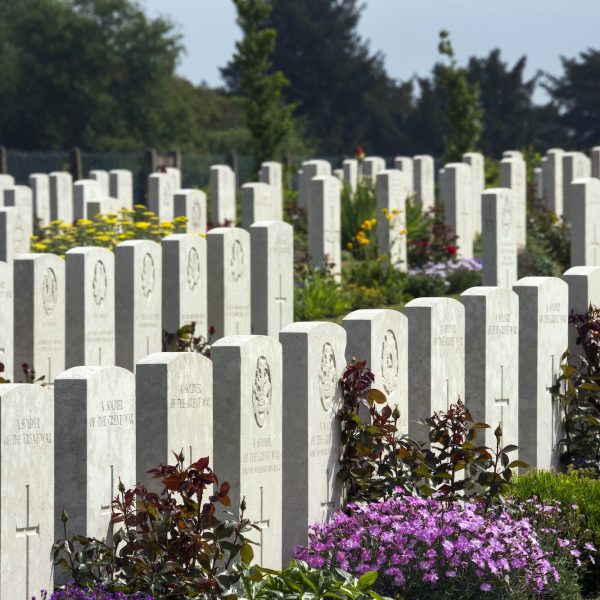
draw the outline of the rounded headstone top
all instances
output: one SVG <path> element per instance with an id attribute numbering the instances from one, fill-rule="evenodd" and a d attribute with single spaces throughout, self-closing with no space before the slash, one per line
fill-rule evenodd
<path id="1" fill-rule="evenodd" d="M 110 376 L 111 378 L 119 376 L 133 377 L 133 373 L 130 371 L 121 367 L 113 366 L 76 366 L 78 367 L 73 367 L 63 372 L 55 378 L 55 383 L 65 380 L 91 380 L 100 377 Z"/>
<path id="2" fill-rule="evenodd" d="M 600 274 L 600 266 L 574 266 L 565 271 L 563 275 L 566 276 L 588 276 L 594 274 Z"/>

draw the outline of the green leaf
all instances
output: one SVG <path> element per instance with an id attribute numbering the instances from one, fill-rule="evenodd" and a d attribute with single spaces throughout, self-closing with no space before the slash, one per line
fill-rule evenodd
<path id="1" fill-rule="evenodd" d="M 367 395 L 367 399 L 370 403 L 383 404 L 387 403 L 387 399 L 384 393 L 377 389 L 370 389 Z"/>
<path id="2" fill-rule="evenodd" d="M 507 467 L 511 469 L 516 468 L 526 468 L 530 465 L 523 461 L 519 460 L 516 460 L 511 462 Z"/>
<path id="3" fill-rule="evenodd" d="M 247 565 L 251 563 L 254 557 L 254 551 L 249 543 L 244 543 L 240 549 L 240 557 L 243 562 Z"/>
<path id="4" fill-rule="evenodd" d="M 368 571 L 361 576 L 358 581 L 358 586 L 363 589 L 372 586 L 377 579 L 378 575 L 376 571 Z"/>

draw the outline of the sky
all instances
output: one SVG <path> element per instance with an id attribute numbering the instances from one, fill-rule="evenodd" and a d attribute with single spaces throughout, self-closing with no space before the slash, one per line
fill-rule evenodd
<path id="1" fill-rule="evenodd" d="M 441 29 L 448 29 L 459 61 L 464 64 L 471 55 L 486 56 L 491 50 L 499 46 L 503 60 L 511 65 L 523 55 L 528 56 L 526 75 L 532 77 L 539 69 L 554 74 L 562 73 L 560 56 L 574 57 L 589 47 L 599 48 L 600 0 L 366 0 L 358 32 L 368 41 L 372 52 L 382 52 L 388 75 L 403 81 L 415 75 L 427 75 L 438 58 L 437 49 L 438 34 Z M 232 0 L 140 0 L 150 16 L 167 16 L 179 27 L 187 51 L 177 69 L 180 74 L 196 84 L 204 82 L 211 86 L 222 86 L 219 70 L 232 57 L 235 42 L 241 35 L 235 21 L 235 9 Z M 538 92 L 537 99 L 543 99 L 543 92 Z"/>

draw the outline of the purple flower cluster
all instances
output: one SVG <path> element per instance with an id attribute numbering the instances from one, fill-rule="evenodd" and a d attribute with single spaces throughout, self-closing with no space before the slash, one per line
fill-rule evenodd
<path id="1" fill-rule="evenodd" d="M 397 494 L 386 502 L 366 504 L 349 504 L 346 512 L 338 511 L 328 524 L 309 528 L 309 546 L 296 548 L 295 556 L 315 568 L 338 567 L 358 576 L 372 570 L 378 571 L 384 589 L 403 592 L 419 590 L 423 593 L 434 588 L 451 584 L 477 588 L 478 592 L 487 592 L 500 587 L 525 589 L 535 594 L 542 594 L 552 580 L 558 581 L 559 575 L 544 552 L 530 520 L 526 518 L 516 518 L 502 508 L 484 515 L 473 503 L 442 503 L 438 500 L 414 497 L 396 489 Z"/>
<path id="2" fill-rule="evenodd" d="M 70 583 L 65 588 L 55 591 L 51 595 L 45 590 L 41 592 L 40 600 L 153 600 L 153 596 L 149 594 L 145 594 L 137 593 L 133 595 L 129 595 L 119 592 L 109 592 L 102 586 L 93 589 L 85 589 Z"/>
<path id="3" fill-rule="evenodd" d="M 475 258 L 461 258 L 451 262 L 429 263 L 421 267 L 410 269 L 408 270 L 409 275 L 425 274 L 426 275 L 438 275 L 445 278 L 456 269 L 465 269 L 471 271 L 482 271 L 482 264 L 481 259 Z"/>

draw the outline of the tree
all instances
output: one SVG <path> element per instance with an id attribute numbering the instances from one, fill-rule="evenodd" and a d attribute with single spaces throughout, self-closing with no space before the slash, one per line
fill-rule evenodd
<path id="1" fill-rule="evenodd" d="M 293 106 L 284 101 L 282 90 L 289 83 L 281 71 L 273 69 L 272 56 L 276 43 L 277 32 L 274 28 L 264 26 L 271 10 L 268 0 L 234 0 L 238 14 L 237 22 L 244 34 L 243 39 L 236 43 L 236 52 L 233 58 L 233 65 L 239 76 L 239 90 L 243 98 L 248 129 L 251 131 L 253 152 L 257 170 L 263 161 L 277 158 L 280 150 L 292 131 L 293 124 L 292 117 Z"/>
<path id="2" fill-rule="evenodd" d="M 600 142 L 600 105 L 598 101 L 600 94 L 600 50 L 589 49 L 579 54 L 579 58 L 568 59 L 561 56 L 562 65 L 564 72 L 561 77 L 546 76 L 545 87 L 550 94 L 559 113 L 558 122 L 565 134 L 564 143 L 573 148 L 586 149 Z"/>
<path id="3" fill-rule="evenodd" d="M 179 35 L 171 23 L 163 19 L 149 19 L 134 0 L 0 0 L 0 95 L 2 107 L 0 114 L 0 143 L 15 149 L 65 149 L 75 145 L 96 151 L 135 150 L 148 146 L 208 151 L 235 142 L 241 152 L 247 134 L 238 101 L 202 87 L 197 87 L 175 75 L 175 68 L 182 49 Z"/>
<path id="4" fill-rule="evenodd" d="M 311 144 L 323 155 L 353 153 L 356 146 L 360 145 L 379 153 L 393 153 L 409 149 L 410 144 L 405 129 L 407 111 L 412 101 L 412 84 L 397 85 L 387 77 L 381 55 L 370 53 L 368 46 L 356 33 L 361 11 L 356 0 L 305 0 L 298 2 L 287 0 L 270 0 L 273 8 L 267 23 L 277 30 L 277 43 L 273 55 L 273 69 L 283 71 L 291 84 L 283 90 L 286 100 L 296 104 L 295 116 L 303 126 Z M 228 90 L 233 93 L 239 92 L 239 74 L 231 62 L 222 72 Z"/>
<path id="5" fill-rule="evenodd" d="M 450 132 L 444 136 L 444 158 L 446 162 L 461 161 L 463 153 L 476 150 L 481 134 L 483 112 L 480 103 L 479 84 L 470 84 L 467 78 L 467 72 L 465 68 L 458 67 L 453 48 L 447 31 L 440 32 L 439 53 L 448 58 L 448 64 L 442 66 L 441 77 L 446 98 L 446 109 Z"/>

